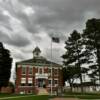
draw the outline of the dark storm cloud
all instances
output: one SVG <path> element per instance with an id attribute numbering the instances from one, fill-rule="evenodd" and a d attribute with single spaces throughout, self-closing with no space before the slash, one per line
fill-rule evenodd
<path id="1" fill-rule="evenodd" d="M 9 21 L 9 17 L 7 16 L 5 16 L 0 13 L 0 25 L 2 25 L 7 28 L 7 29 L 12 30 L 10 26 L 9 24 L 8 26 Z"/>
<path id="2" fill-rule="evenodd" d="M 2 36 L 5 39 L 0 39 L 6 41 L 6 43 L 19 47 L 28 45 L 35 41 L 40 43 L 40 46 L 43 40 L 42 33 L 43 32 L 47 33 L 50 39 L 53 33 L 55 35 L 60 37 L 61 41 L 65 41 L 69 33 L 71 33 L 74 29 L 83 30 L 83 26 L 85 26 L 85 21 L 89 18 L 96 17 L 100 17 L 100 0 L 4 0 L 7 1 L 9 2 L 3 3 L 2 8 L 4 8 L 4 10 L 7 10 L 10 14 L 11 18 L 14 18 L 21 22 L 21 23 L 19 26 L 23 29 L 25 29 L 25 32 L 27 32 L 27 36 L 26 37 L 20 36 L 19 33 L 15 35 L 13 35 L 9 38 L 8 36 L 3 36 L 3 33 Z M 12 27 L 8 24 L 6 25 L 5 23 L 9 23 L 7 19 L 9 18 L 7 16 L 3 17 L 0 13 L 1 18 L 0 16 L 1 21 L 0 22 L 4 22 L 0 25 L 2 25 L 7 28 L 8 28 Z M 28 15 L 22 11 L 28 7 L 30 7 L 33 9 L 34 13 L 30 15 Z M 32 34 L 33 38 L 27 39 L 28 34 L 29 35 Z M 21 35 L 22 33 L 24 36 L 24 31 L 22 31 Z M 12 26 L 13 28 L 13 25 Z"/>
<path id="3" fill-rule="evenodd" d="M 27 39 L 27 36 L 26 38 L 18 35 L 15 36 L 14 34 L 7 42 L 9 44 L 13 45 L 14 46 L 23 47 L 29 45 L 31 43 L 30 40 Z"/>
<path id="4" fill-rule="evenodd" d="M 89 12 L 96 12 L 100 11 L 100 0 L 24 0 L 22 1 L 21 2 L 28 5 L 33 6 L 34 9 L 35 7 L 36 13 L 36 23 L 40 25 L 42 29 L 43 28 L 48 34 L 55 33 L 60 33 L 64 35 L 62 36 L 66 36 L 64 34 L 70 30 L 72 30 L 72 28 L 76 28 L 76 29 L 78 28 L 79 30 L 82 29 L 84 23 L 85 26 L 85 22 L 87 19 L 85 19 L 87 15 L 85 15 Z M 92 19 L 92 16 L 89 16 L 86 18 L 90 17 L 89 18 L 91 17 Z M 98 16 L 100 16 L 99 14 Z"/>
<path id="5" fill-rule="evenodd" d="M 0 32 L 0 42 L 3 42 L 7 44 L 19 47 L 23 47 L 28 45 L 32 42 L 31 41 L 24 37 L 17 35 L 12 35 L 10 38 L 9 35 L 6 34 L 1 31 Z M 10 33 L 9 32 L 9 34 L 10 34 Z"/>
<path id="6" fill-rule="evenodd" d="M 9 38 L 10 37 L 6 34 L 4 34 L 1 30 L 0 32 L 0 42 L 6 42 Z"/>
<path id="7" fill-rule="evenodd" d="M 37 24 L 34 19 L 35 19 L 33 15 L 32 17 L 27 16 L 23 13 L 16 13 L 16 17 L 20 20 L 22 21 L 23 25 L 27 30 L 28 31 L 33 34 L 35 34 L 39 32 L 39 30 Z"/>

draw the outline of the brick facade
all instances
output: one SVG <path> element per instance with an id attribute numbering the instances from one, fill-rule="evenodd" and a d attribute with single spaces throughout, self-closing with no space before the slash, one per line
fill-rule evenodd
<path id="1" fill-rule="evenodd" d="M 47 92 L 50 92 L 51 86 L 51 79 L 52 81 L 52 88 L 54 92 L 58 87 L 62 87 L 63 82 L 62 81 L 62 74 L 61 72 L 62 66 L 58 64 L 52 62 L 52 68 L 51 66 L 51 62 L 40 56 L 37 57 L 34 57 L 31 59 L 25 61 L 17 62 L 16 65 L 16 83 L 15 92 L 18 93 L 36 93 L 38 92 L 38 88 L 45 88 L 49 91 Z M 51 69 L 52 71 L 52 76 L 51 73 Z"/>

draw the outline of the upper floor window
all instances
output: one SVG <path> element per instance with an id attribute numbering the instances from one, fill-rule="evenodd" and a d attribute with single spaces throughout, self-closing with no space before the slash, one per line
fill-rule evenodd
<path id="1" fill-rule="evenodd" d="M 51 69 L 49 67 L 48 72 L 49 73 L 51 73 Z"/>
<path id="2" fill-rule="evenodd" d="M 32 75 L 33 72 L 33 68 L 29 68 L 28 74 Z"/>
<path id="3" fill-rule="evenodd" d="M 51 85 L 51 80 L 48 80 L 48 84 Z"/>
<path id="4" fill-rule="evenodd" d="M 28 78 L 28 83 L 32 84 L 33 83 L 33 79 L 32 78 Z"/>
<path id="5" fill-rule="evenodd" d="M 53 75 L 58 75 L 58 69 L 54 69 L 54 73 L 56 74 Z"/>
<path id="6" fill-rule="evenodd" d="M 38 68 L 38 72 L 39 74 L 43 74 L 44 73 L 43 68 Z"/>
<path id="7" fill-rule="evenodd" d="M 26 83 L 26 78 L 21 78 L 21 83 L 24 83 L 22 84 Z"/>
<path id="8" fill-rule="evenodd" d="M 54 80 L 54 84 L 58 84 L 58 80 Z"/>
<path id="9" fill-rule="evenodd" d="M 26 74 L 26 67 L 22 67 L 22 74 Z"/>

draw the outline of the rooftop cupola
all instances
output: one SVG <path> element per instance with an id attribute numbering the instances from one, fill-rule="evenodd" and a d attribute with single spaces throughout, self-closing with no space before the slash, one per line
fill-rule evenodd
<path id="1" fill-rule="evenodd" d="M 40 55 L 41 51 L 39 47 L 36 47 L 33 51 L 33 58 L 36 57 L 40 57 Z"/>

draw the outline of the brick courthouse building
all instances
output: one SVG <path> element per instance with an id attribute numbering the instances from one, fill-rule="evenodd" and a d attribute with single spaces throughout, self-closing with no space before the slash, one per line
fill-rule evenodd
<path id="1" fill-rule="evenodd" d="M 47 59 L 41 56 L 40 55 L 41 52 L 39 48 L 37 46 L 33 51 L 33 58 L 31 59 L 19 62 L 16 63 L 16 83 L 15 92 L 18 93 L 31 93 L 38 92 L 39 87 L 40 88 L 45 88 L 49 93 L 51 88 L 51 83 L 52 83 L 52 87 L 53 91 L 57 90 L 57 88 L 62 86 L 63 82 L 62 84 L 62 74 L 61 72 L 62 66 L 53 62 L 48 61 Z M 51 67 L 52 69 L 52 76 L 51 73 Z M 52 68 L 51 66 L 52 63 Z M 52 79 L 52 82 L 51 81 Z"/>

